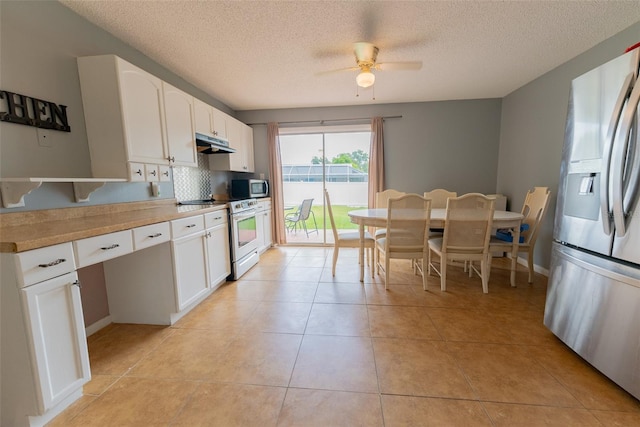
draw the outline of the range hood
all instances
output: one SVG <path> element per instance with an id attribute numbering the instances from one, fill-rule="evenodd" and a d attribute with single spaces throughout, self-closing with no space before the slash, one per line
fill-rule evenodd
<path id="1" fill-rule="evenodd" d="M 229 143 L 227 140 L 216 138 L 196 132 L 195 136 L 196 140 L 197 152 L 206 154 L 229 153 L 235 153 L 236 149 L 230 148 Z"/>

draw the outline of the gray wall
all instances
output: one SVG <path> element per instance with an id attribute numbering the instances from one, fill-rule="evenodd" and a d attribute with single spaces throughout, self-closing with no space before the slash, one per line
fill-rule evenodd
<path id="1" fill-rule="evenodd" d="M 498 98 L 485 100 L 453 101 L 356 106 L 252 111 L 238 112 L 238 118 L 246 123 L 285 122 L 289 121 L 345 119 L 380 116 L 403 116 L 384 120 L 385 154 L 385 186 L 403 191 L 420 193 L 435 188 L 446 188 L 459 193 L 475 192 L 494 193 L 496 188 L 501 102 Z M 268 173 L 268 157 L 266 145 L 266 126 L 254 126 L 254 137 L 256 173 Z"/>
<path id="2" fill-rule="evenodd" d="M 80 56 L 104 54 L 115 54 L 179 88 L 228 113 L 232 110 L 119 40 L 89 22 L 57 2 L 47 1 L 12 2 L 0 1 L 0 89 L 66 105 L 71 133 L 50 131 L 51 147 L 43 147 L 38 144 L 36 127 L 0 122 L 0 177 L 60 177 L 64 178 L 91 177 L 90 161 L 76 60 Z M 4 212 L 87 205 L 74 204 L 72 184 L 47 184 L 35 190 L 25 198 L 27 207 L 17 209 L 0 209 Z M 111 183 L 93 193 L 88 204 L 110 203 L 126 201 L 147 200 L 152 198 L 148 184 Z M 173 197 L 173 191 L 171 184 L 162 183 L 161 197 Z"/>
<path id="3" fill-rule="evenodd" d="M 497 172 L 497 192 L 507 195 L 511 203 L 512 209 L 519 210 L 523 203 L 527 190 L 534 186 L 548 186 L 551 191 L 551 199 L 548 212 L 535 249 L 535 264 L 548 268 L 549 264 L 562 149 L 570 87 L 572 79 L 622 54 L 626 48 L 640 41 L 640 22 L 632 26 L 526 85 L 503 98 L 498 171 Z"/>

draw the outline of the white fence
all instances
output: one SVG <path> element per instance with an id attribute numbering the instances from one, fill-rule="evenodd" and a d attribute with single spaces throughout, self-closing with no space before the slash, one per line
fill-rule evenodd
<path id="1" fill-rule="evenodd" d="M 367 207 L 368 203 L 368 182 L 362 182 L 351 183 L 345 182 L 326 182 L 325 184 L 330 196 L 332 205 L 342 205 L 358 207 Z M 283 182 L 284 201 L 285 205 L 290 206 L 298 205 L 305 199 L 314 198 L 313 205 L 324 205 L 323 182 Z"/>

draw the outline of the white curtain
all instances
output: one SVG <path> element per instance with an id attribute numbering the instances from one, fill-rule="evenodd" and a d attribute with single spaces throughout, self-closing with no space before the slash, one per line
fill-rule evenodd
<path id="1" fill-rule="evenodd" d="M 271 192 L 273 220 L 272 223 L 274 244 L 286 244 L 286 234 L 284 226 L 284 206 L 282 170 L 278 123 L 274 122 L 270 122 L 267 126 L 267 137 L 269 157 L 269 163 L 271 178 L 270 186 Z"/>

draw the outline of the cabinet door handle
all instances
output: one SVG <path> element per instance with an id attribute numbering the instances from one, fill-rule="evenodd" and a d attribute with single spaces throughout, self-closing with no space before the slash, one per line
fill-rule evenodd
<path id="1" fill-rule="evenodd" d="M 141 177 L 143 173 L 141 169 L 139 169 L 134 173 L 140 175 Z"/>
<path id="2" fill-rule="evenodd" d="M 149 235 L 148 238 L 156 238 L 162 236 L 162 233 L 155 233 L 157 234 Z"/>
<path id="3" fill-rule="evenodd" d="M 192 228 L 196 226 L 196 224 L 189 224 L 191 225 L 187 225 L 186 228 Z"/>
<path id="4" fill-rule="evenodd" d="M 71 284 L 74 285 L 78 287 L 78 288 L 82 288 L 81 284 L 82 283 L 78 280 L 75 281 Z"/>
<path id="5" fill-rule="evenodd" d="M 212 236 L 211 232 L 209 232 L 205 235 L 208 237 L 211 237 Z"/>
<path id="6" fill-rule="evenodd" d="M 222 219 L 221 215 L 220 217 L 215 217 L 214 220 L 218 220 Z"/>
<path id="7" fill-rule="evenodd" d="M 169 158 L 168 156 L 168 160 L 173 163 L 175 163 L 175 158 L 174 156 L 170 156 Z"/>
<path id="8" fill-rule="evenodd" d="M 50 262 L 46 264 L 39 264 L 38 266 L 42 268 L 46 268 L 50 267 L 66 262 L 66 259 L 63 259 L 61 258 L 54 261 Z"/>
<path id="9" fill-rule="evenodd" d="M 109 250 L 117 248 L 121 245 L 118 244 L 112 244 L 112 245 L 105 247 L 101 247 L 102 250 Z"/>
<path id="10" fill-rule="evenodd" d="M 165 171 L 164 173 L 163 171 L 163 175 L 167 176 L 168 178 L 169 174 L 169 171 Z"/>
<path id="11" fill-rule="evenodd" d="M 156 176 L 156 170 L 152 170 L 150 173 L 151 175 Z"/>
<path id="12" fill-rule="evenodd" d="M 217 136 L 218 134 L 218 132 L 217 131 L 213 131 L 213 135 Z"/>

